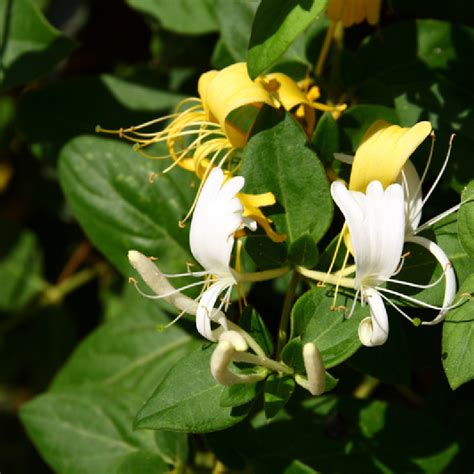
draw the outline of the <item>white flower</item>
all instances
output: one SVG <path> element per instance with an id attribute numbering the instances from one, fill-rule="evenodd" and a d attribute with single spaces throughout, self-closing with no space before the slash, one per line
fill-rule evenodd
<path id="1" fill-rule="evenodd" d="M 367 186 L 366 193 L 347 190 L 344 183 L 338 181 L 331 184 L 331 193 L 334 200 L 344 215 L 349 229 L 356 268 L 356 274 L 354 284 L 356 291 L 355 303 L 359 294 L 363 303 L 368 302 L 371 316 L 363 320 L 359 327 L 359 336 L 362 343 L 367 346 L 374 346 L 383 344 L 387 340 L 389 329 L 387 312 L 378 286 L 388 280 L 396 272 L 399 265 L 404 243 L 405 225 L 404 199 L 402 186 L 398 184 L 389 185 L 385 191 L 380 181 L 373 181 Z"/>
<path id="2" fill-rule="evenodd" d="M 190 228 L 190 245 L 192 254 L 205 270 L 173 275 L 162 274 L 154 264 L 137 251 L 129 251 L 129 260 L 148 285 L 156 294 L 152 296 L 146 295 L 138 289 L 142 295 L 155 299 L 165 298 L 183 312 L 195 314 L 197 331 L 204 337 L 212 341 L 217 340 L 211 326 L 211 321 L 217 322 L 227 331 L 228 324 L 222 308 L 226 309 L 229 303 L 232 288 L 237 282 L 237 275 L 230 266 L 230 262 L 236 231 L 248 227 L 252 230 L 256 230 L 256 221 L 243 216 L 243 207 L 237 195 L 244 185 L 244 178 L 237 176 L 227 180 L 220 168 L 213 168 L 204 184 L 195 208 Z M 173 288 L 165 278 L 181 277 L 182 276 L 206 277 L 203 281 L 191 284 L 179 289 Z M 181 290 L 204 284 L 204 289 L 193 304 L 189 304 L 188 298 L 181 294 Z M 221 303 L 216 305 L 217 299 L 224 293 Z"/>

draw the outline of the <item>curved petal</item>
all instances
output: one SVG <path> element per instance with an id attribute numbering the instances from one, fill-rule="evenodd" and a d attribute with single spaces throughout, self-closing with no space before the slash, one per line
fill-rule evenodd
<path id="1" fill-rule="evenodd" d="M 358 332 L 360 341 L 364 346 L 371 347 L 382 345 L 386 342 L 389 332 L 389 326 L 387 312 L 381 296 L 374 290 L 369 288 L 364 291 L 363 297 L 365 298 L 369 305 L 371 316 L 364 319 L 360 323 Z"/>
<path id="2" fill-rule="evenodd" d="M 345 184 L 339 181 L 331 184 L 331 195 L 345 217 L 350 234 L 352 248 L 356 265 L 356 287 L 374 286 L 388 279 L 395 271 L 398 266 L 403 248 L 405 224 L 403 192 L 402 187 L 398 184 L 394 184 L 384 190 L 380 182 L 374 181 L 369 184 L 366 194 L 347 190 Z"/>
<path id="3" fill-rule="evenodd" d="M 264 103 L 272 107 L 276 107 L 275 102 L 270 93 L 265 90 L 261 85 L 251 80 L 248 74 L 247 68 L 247 64 L 242 62 L 231 65 L 219 71 L 211 71 L 200 77 L 199 90 L 203 103 L 204 108 L 208 113 L 211 119 L 217 121 L 225 131 L 228 138 L 234 148 L 242 148 L 247 143 L 247 133 L 230 124 L 227 120 L 230 113 L 246 105 L 254 105 L 260 108 Z"/>
<path id="4" fill-rule="evenodd" d="M 418 236 L 412 236 L 406 239 L 408 242 L 412 242 L 422 246 L 428 250 L 437 260 L 443 269 L 445 278 L 445 289 L 442 306 L 445 308 L 449 307 L 452 303 L 455 297 L 457 291 L 456 276 L 452 265 L 446 253 L 435 243 L 424 237 Z M 432 321 L 425 321 L 421 323 L 424 325 L 434 325 L 439 323 L 444 320 L 446 314 L 449 309 L 442 309 Z"/>
<path id="5" fill-rule="evenodd" d="M 232 285 L 232 282 L 225 280 L 220 280 L 209 287 L 200 297 L 196 313 L 196 327 L 199 333 L 204 337 L 212 341 L 216 340 L 215 339 L 212 333 L 211 320 L 216 320 L 220 324 L 227 330 L 227 323 L 225 315 L 221 312 L 215 309 L 216 301 L 220 294 Z"/>
<path id="6" fill-rule="evenodd" d="M 234 240 L 234 233 L 247 224 L 251 226 L 251 222 L 243 221 L 243 207 L 240 201 L 236 196 L 244 184 L 244 177 L 234 177 L 225 181 L 225 176 L 221 169 L 216 167 L 212 169 L 203 187 L 194 211 L 190 228 L 190 245 L 192 254 L 205 269 L 214 275 L 225 277 L 230 276 L 229 266 Z"/>
<path id="7" fill-rule="evenodd" d="M 384 188 L 397 181 L 401 171 L 410 156 L 431 132 L 431 123 L 426 121 L 417 123 L 412 128 L 404 128 L 381 120 L 376 122 L 367 130 L 355 155 L 349 183 L 349 190 L 364 192 L 368 184 L 374 180 L 380 181 Z"/>
<path id="8" fill-rule="evenodd" d="M 423 198 L 421 190 L 421 182 L 417 171 L 412 162 L 408 160 L 403 168 L 398 182 L 403 185 L 405 200 L 405 221 L 406 229 L 405 229 L 407 236 L 413 234 L 418 227 L 421 218 L 423 203 Z"/>

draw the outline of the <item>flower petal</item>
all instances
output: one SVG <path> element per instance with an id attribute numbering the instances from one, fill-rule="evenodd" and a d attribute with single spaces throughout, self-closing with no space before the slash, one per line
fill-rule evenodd
<path id="1" fill-rule="evenodd" d="M 378 346 L 384 344 L 388 338 L 389 330 L 389 326 L 387 312 L 381 296 L 372 288 L 369 288 L 364 291 L 363 297 L 365 298 L 369 305 L 371 316 L 364 319 L 360 323 L 358 332 L 361 343 L 368 347 Z"/>
<path id="2" fill-rule="evenodd" d="M 454 269 L 446 253 L 435 243 L 424 237 L 418 236 L 412 236 L 406 239 L 408 242 L 412 242 L 422 246 L 428 250 L 437 260 L 443 269 L 445 278 L 445 289 L 442 307 L 449 307 L 452 303 L 455 297 L 457 290 L 456 276 L 455 275 Z M 443 308 L 432 321 L 424 322 L 421 324 L 428 325 L 433 325 L 437 324 L 443 320 L 448 310 Z"/>
<path id="3" fill-rule="evenodd" d="M 353 163 L 349 185 L 349 190 L 364 192 L 368 184 L 374 180 L 380 181 L 384 187 L 396 182 L 408 158 L 430 133 L 432 128 L 430 122 L 420 122 L 409 128 L 403 128 L 381 120 L 376 122 L 367 130 L 357 151 Z"/>
<path id="4" fill-rule="evenodd" d="M 401 185 L 395 184 L 384 190 L 380 182 L 374 181 L 369 184 L 366 194 L 359 192 L 347 190 L 345 184 L 339 181 L 331 184 L 331 193 L 334 200 L 344 215 L 349 229 L 356 266 L 356 287 L 374 286 L 388 279 L 395 271 L 399 263 L 403 247 L 405 224 L 403 192 Z"/>
<path id="5" fill-rule="evenodd" d="M 195 208 L 190 228 L 190 246 L 194 257 L 205 269 L 214 275 L 225 277 L 230 275 L 229 266 L 234 240 L 234 233 L 245 225 L 250 223 L 243 220 L 243 207 L 240 201 L 236 196 L 244 184 L 244 177 L 235 177 L 225 181 L 225 176 L 220 168 L 213 168 L 210 173 L 204 185 Z"/>
<path id="6" fill-rule="evenodd" d="M 417 171 L 412 162 L 408 160 L 402 170 L 402 172 L 399 178 L 399 183 L 403 185 L 405 200 L 405 222 L 406 228 L 405 230 L 407 235 L 412 235 L 418 227 L 421 218 L 423 203 L 423 198 L 421 190 L 421 182 Z"/>

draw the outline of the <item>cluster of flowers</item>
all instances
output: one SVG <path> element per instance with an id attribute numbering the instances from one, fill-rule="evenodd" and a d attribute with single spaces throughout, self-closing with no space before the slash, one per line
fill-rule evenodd
<path id="1" fill-rule="evenodd" d="M 163 274 L 152 260 L 134 249 L 129 252 L 129 261 L 155 295 L 146 295 L 132 278 L 139 292 L 148 297 L 165 300 L 181 312 L 195 316 L 197 330 L 204 338 L 217 343 L 211 361 L 211 373 L 220 384 L 252 383 L 263 379 L 272 371 L 294 375 L 296 382 L 314 394 L 324 393 L 325 371 L 319 351 L 312 342 L 303 347 L 303 359 L 307 375 L 297 374 L 283 362 L 270 359 L 250 335 L 226 317 L 233 287 L 242 283 L 260 281 L 278 277 L 289 271 L 289 267 L 252 273 L 240 272 L 238 245 L 236 264 L 232 268 L 231 261 L 235 241 L 260 225 L 270 239 L 281 243 L 286 237 L 277 233 L 261 208 L 276 203 L 271 192 L 257 195 L 241 193 L 245 180 L 238 174 L 240 163 L 235 151 L 245 147 L 259 111 L 265 106 L 290 112 L 309 137 L 314 130 L 317 110 L 339 114 L 345 110 L 345 104 L 328 105 L 317 102 L 320 90 L 308 79 L 297 83 L 285 74 L 273 73 L 251 80 L 245 63 L 238 63 L 219 71 L 209 71 L 201 76 L 198 85 L 199 97 L 182 100 L 174 114 L 137 126 L 116 131 L 99 128 L 101 132 L 113 133 L 136 143 L 134 148 L 152 159 L 171 159 L 172 163 L 162 172 L 167 172 L 178 166 L 195 174 L 201 182 L 194 202 L 181 225 L 192 216 L 189 236 L 191 253 L 204 270 L 173 275 Z M 420 227 L 422 209 L 437 184 L 449 158 L 449 151 L 439 177 L 423 199 L 421 188 L 431 159 L 431 153 L 421 179 L 409 158 L 414 151 L 433 131 L 430 122 L 420 122 L 409 129 L 378 120 L 367 130 L 354 157 L 340 154 L 335 157 L 352 165 L 349 184 L 338 178 L 331 183 L 331 195 L 345 218 L 333 261 L 327 273 L 296 266 L 293 270 L 318 282 L 335 285 L 335 294 L 340 286 L 354 290 L 354 300 L 347 317 L 351 316 L 358 301 L 368 306 L 369 314 L 359 325 L 359 339 L 366 346 L 379 346 L 387 340 L 389 331 L 386 303 L 415 323 L 432 326 L 442 321 L 447 311 L 463 301 L 453 304 L 456 292 L 456 276 L 447 255 L 437 244 L 417 234 L 449 213 L 457 210 L 458 205 Z M 441 277 L 428 286 L 394 279 L 404 264 L 404 244 L 408 242 L 422 246 L 436 258 L 443 270 Z M 331 0 L 327 13 L 333 24 L 347 26 L 364 18 L 376 24 L 380 8 L 380 0 L 363 2 L 367 11 L 363 12 L 353 9 L 351 18 L 344 9 L 345 2 Z M 424 289 L 443 283 L 445 288 L 442 306 L 438 307 L 386 287 L 385 283 Z M 439 311 L 432 321 L 412 320 L 389 296 Z M 202 279 L 177 290 L 170 284 L 169 278 L 184 276 L 196 277 Z M 169 154 L 155 156 L 143 150 L 157 143 L 165 143 Z M 236 372 L 230 368 L 233 361 L 251 364 L 255 370 L 250 373 Z M 346 248 L 342 269 L 331 272 L 343 241 Z M 195 300 L 183 295 L 182 290 L 201 285 L 202 290 Z M 168 119 L 168 124 L 159 132 L 146 132 L 147 128 Z M 351 256 L 354 265 L 346 265 Z"/>

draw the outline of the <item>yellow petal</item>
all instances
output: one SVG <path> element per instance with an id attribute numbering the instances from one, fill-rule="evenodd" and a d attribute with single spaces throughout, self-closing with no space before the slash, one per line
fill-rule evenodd
<path id="1" fill-rule="evenodd" d="M 238 196 L 244 208 L 243 216 L 252 218 L 262 227 L 269 238 L 273 241 L 279 243 L 286 240 L 286 235 L 276 233 L 270 225 L 272 221 L 264 215 L 260 208 L 261 207 L 272 205 L 276 202 L 275 196 L 270 192 L 260 194 L 251 194 L 239 193 Z"/>
<path id="2" fill-rule="evenodd" d="M 219 123 L 226 134 L 230 142 L 234 148 L 242 148 L 246 144 L 248 137 L 248 131 L 243 131 L 228 121 L 229 114 L 241 107 L 250 105 L 261 107 L 264 103 L 276 108 L 275 102 L 270 93 L 264 89 L 261 85 L 251 80 L 248 74 L 246 63 L 238 63 L 227 67 L 220 71 L 211 71 L 201 76 L 199 90 L 205 110 L 209 113 L 210 119 Z"/>
<path id="3" fill-rule="evenodd" d="M 432 129 L 431 123 L 427 121 L 420 122 L 409 128 L 404 128 L 381 120 L 376 122 L 367 130 L 355 155 L 349 183 L 349 189 L 364 192 L 368 184 L 374 180 L 379 180 L 384 187 L 396 182 L 401 171 L 408 158 L 430 133 Z"/>
<path id="4" fill-rule="evenodd" d="M 380 18 L 381 0 L 329 0 L 327 8 L 327 17 L 332 21 L 337 22 L 341 21 L 344 27 L 349 27 L 355 24 L 358 24 L 366 20 L 369 24 L 374 25 L 378 23 Z"/>

